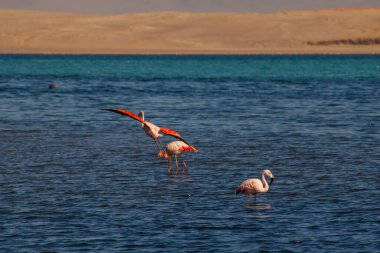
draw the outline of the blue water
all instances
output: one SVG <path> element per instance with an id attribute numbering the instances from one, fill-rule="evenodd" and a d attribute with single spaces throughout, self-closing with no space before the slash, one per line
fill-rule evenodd
<path id="1" fill-rule="evenodd" d="M 380 56 L 360 55 L 352 56 L 74 56 L 2 55 L 0 63 L 0 252 L 377 252 L 380 246 Z M 146 119 L 158 125 L 174 129 L 199 150 L 199 154 L 189 153 L 183 155 L 188 165 L 188 174 L 167 175 L 167 161 L 155 157 L 155 143 L 142 131 L 139 123 L 129 118 L 99 110 L 102 108 L 124 108 L 136 113 L 144 109 Z M 234 196 L 234 189 L 245 179 L 260 176 L 263 168 L 270 168 L 276 178 L 268 193 L 259 195 L 255 204 L 245 196 Z M 47 87 L 54 81 L 59 87 L 53 90 Z M 174 139 L 169 136 L 162 139 L 166 144 Z"/>

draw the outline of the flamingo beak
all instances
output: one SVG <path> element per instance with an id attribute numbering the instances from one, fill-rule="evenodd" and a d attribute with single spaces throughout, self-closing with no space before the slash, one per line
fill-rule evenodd
<path id="1" fill-rule="evenodd" d="M 271 178 L 270 179 L 270 183 L 271 185 L 274 180 L 274 177 L 273 177 Z"/>

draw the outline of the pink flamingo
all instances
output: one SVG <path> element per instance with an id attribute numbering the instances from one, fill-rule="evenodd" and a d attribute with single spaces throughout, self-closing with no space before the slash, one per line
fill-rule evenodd
<path id="1" fill-rule="evenodd" d="M 128 116 L 142 123 L 142 127 L 146 134 L 152 138 L 155 142 L 157 146 L 158 150 L 158 151 L 157 155 L 160 157 L 164 157 L 164 149 L 161 141 L 159 137 L 160 137 L 164 136 L 161 134 L 170 135 L 186 143 L 187 143 L 180 134 L 175 131 L 171 129 L 160 127 L 154 124 L 144 120 L 144 113 L 145 112 L 141 111 L 138 116 L 135 114 L 124 109 L 102 109 L 104 110 L 114 112 L 119 114 Z"/>
<path id="2" fill-rule="evenodd" d="M 256 194 L 263 193 L 267 192 L 269 189 L 269 185 L 266 181 L 265 177 L 267 176 L 271 178 L 270 184 L 274 181 L 274 177 L 271 171 L 267 169 L 265 169 L 264 171 L 263 169 L 261 180 L 256 178 L 252 179 L 248 179 L 241 183 L 240 186 L 235 189 L 235 193 L 236 195 L 240 193 L 242 193 L 248 195 L 251 201 L 251 195 L 254 195 L 254 201 L 256 201 Z"/>
<path id="3" fill-rule="evenodd" d="M 166 148 L 166 152 L 164 153 L 164 157 L 168 159 L 168 172 L 170 175 L 171 171 L 171 164 L 173 154 L 176 162 L 176 172 L 178 172 L 179 164 L 178 166 L 178 161 L 177 157 L 182 155 L 185 152 L 192 152 L 196 153 L 199 151 L 194 147 L 190 145 L 189 145 L 182 141 L 174 141 L 167 144 Z M 181 157 L 183 164 L 183 172 L 186 170 L 187 166 L 183 158 Z"/>

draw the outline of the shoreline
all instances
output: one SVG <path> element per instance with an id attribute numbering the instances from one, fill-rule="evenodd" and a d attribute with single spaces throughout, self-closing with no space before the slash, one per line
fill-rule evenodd
<path id="1" fill-rule="evenodd" d="M 93 15 L 32 11 L 0 10 L 0 54 L 58 54 L 77 55 L 81 54 L 118 55 L 122 54 L 127 55 L 295 55 L 332 54 L 336 55 L 359 54 L 380 54 L 380 30 L 377 25 L 380 14 L 380 8 L 348 8 L 342 9 L 311 10 L 268 13 L 187 13 L 179 12 L 135 13 L 108 15 Z"/>
<path id="2" fill-rule="evenodd" d="M 179 53 L 152 52 L 138 53 L 134 52 L 122 53 L 90 53 L 86 52 L 82 53 L 51 53 L 29 52 L 16 53 L 12 52 L 5 52 L 7 53 L 0 52 L 0 56 L 34 56 L 32 55 L 41 56 L 341 56 L 351 56 L 359 55 L 376 56 L 380 55 L 380 51 L 378 52 L 306 52 L 302 53 L 296 52 L 289 52 L 285 53 L 279 52 L 271 53 L 273 52 L 249 53 L 225 53 L 221 52 L 219 53 L 201 52 L 187 53 L 189 52 Z"/>

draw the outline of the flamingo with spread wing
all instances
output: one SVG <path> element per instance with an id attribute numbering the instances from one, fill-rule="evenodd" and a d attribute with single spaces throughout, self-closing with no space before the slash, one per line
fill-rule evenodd
<path id="1" fill-rule="evenodd" d="M 123 115 L 128 116 L 142 123 L 142 127 L 146 134 L 152 138 L 155 142 L 157 146 L 158 150 L 158 151 L 157 155 L 160 157 L 164 157 L 164 148 L 160 139 L 163 135 L 163 134 L 168 135 L 170 135 L 184 142 L 185 143 L 187 143 L 179 133 L 178 133 L 174 130 L 166 128 L 160 127 L 152 123 L 145 120 L 144 117 L 144 112 L 142 111 L 137 115 L 131 112 L 124 109 L 102 109 L 108 111 L 109 111 Z"/>

